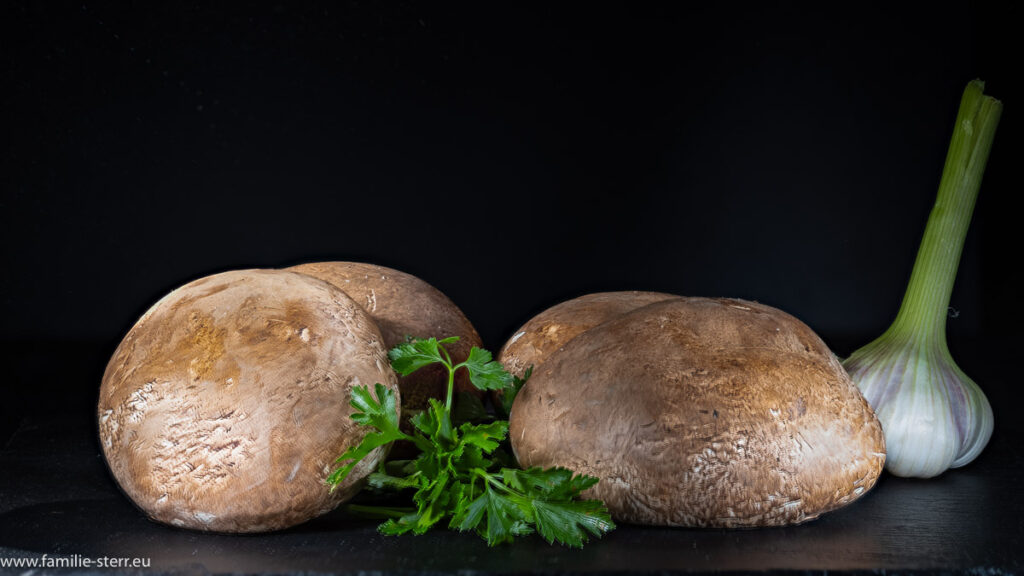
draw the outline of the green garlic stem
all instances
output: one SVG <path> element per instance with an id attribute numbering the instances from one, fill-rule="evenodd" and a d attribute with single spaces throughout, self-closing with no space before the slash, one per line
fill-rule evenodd
<path id="1" fill-rule="evenodd" d="M 945 350 L 945 329 L 948 307 L 964 243 L 1003 105 L 997 100 L 983 94 L 984 83 L 978 79 L 970 82 L 963 96 L 943 171 L 935 204 L 930 214 L 905 295 L 896 319 L 887 332 L 939 342 Z"/>

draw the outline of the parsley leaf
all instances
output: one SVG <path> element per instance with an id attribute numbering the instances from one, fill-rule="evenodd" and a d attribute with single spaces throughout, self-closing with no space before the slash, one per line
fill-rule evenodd
<path id="1" fill-rule="evenodd" d="M 512 541 L 516 535 L 523 535 L 529 533 L 527 518 L 520 507 L 510 498 L 497 492 L 488 485 L 486 493 L 488 499 L 486 509 L 486 537 L 490 546 Z"/>
<path id="2" fill-rule="evenodd" d="M 449 527 L 463 531 L 475 530 L 479 526 L 487 511 L 488 496 L 486 492 L 469 502 L 470 498 L 466 494 L 453 511 L 453 517 Z"/>
<path id="3" fill-rule="evenodd" d="M 499 446 L 500 442 L 507 436 L 508 430 L 508 421 L 495 421 L 489 424 L 481 425 L 463 424 L 459 429 L 462 434 L 462 442 L 476 446 L 485 452 L 489 453 Z"/>
<path id="4" fill-rule="evenodd" d="M 468 371 L 471 382 L 480 390 L 499 390 L 509 387 L 513 382 L 512 376 L 497 361 L 493 361 L 491 353 L 473 346 L 467 359 L 459 366 L 464 366 Z"/>
<path id="5" fill-rule="evenodd" d="M 506 485 L 523 493 L 529 498 L 538 532 L 550 543 L 560 541 L 570 546 L 581 547 L 587 540 L 587 532 L 597 537 L 613 527 L 610 516 L 602 503 L 596 500 L 578 500 L 581 492 L 597 484 L 599 479 L 584 475 L 577 475 L 565 468 L 542 469 L 536 467 L 525 470 L 502 469 L 502 477 Z"/>
<path id="6" fill-rule="evenodd" d="M 393 370 L 401 376 L 406 376 L 425 366 L 437 363 L 450 365 L 450 361 L 443 357 L 441 351 L 441 342 L 451 343 L 458 338 L 446 338 L 440 342 L 434 338 L 424 340 L 413 340 L 405 342 L 391 349 L 388 354 Z"/>
<path id="7" fill-rule="evenodd" d="M 396 440 L 408 438 L 399 429 L 397 402 L 394 392 L 378 382 L 375 386 L 376 400 L 370 393 L 368 387 L 360 386 L 353 389 L 350 405 L 359 411 L 352 414 L 352 419 L 360 424 L 377 429 L 367 434 L 357 446 L 351 447 L 336 459 L 335 463 L 350 462 L 332 473 L 327 480 L 332 490 L 345 479 L 354 467 L 364 458 L 377 448 L 388 444 Z"/>
<path id="8" fill-rule="evenodd" d="M 411 440 L 421 452 L 415 460 L 385 464 L 368 477 L 368 485 L 376 489 L 390 489 L 411 495 L 413 507 L 349 506 L 354 512 L 388 519 L 378 530 L 385 535 L 422 534 L 447 518 L 449 529 L 476 532 L 493 546 L 536 532 L 549 543 L 559 542 L 572 547 L 581 547 L 591 536 L 598 537 L 615 527 L 601 501 L 579 499 L 582 492 L 598 483 L 598 479 L 561 468 L 520 470 L 501 466 L 509 461 L 500 446 L 508 434 L 508 421 L 490 419 L 479 400 L 467 394 L 458 398 L 467 407 L 452 409 L 454 373 L 465 367 L 477 389 L 504 391 L 509 404 L 532 370 L 527 370 L 523 379 L 511 377 L 485 350 L 473 347 L 467 360 L 455 365 L 444 347 L 458 338 L 432 339 L 407 341 L 388 352 L 394 369 L 403 376 L 427 365 L 440 364 L 448 369 L 448 389 L 445 403 L 430 398 L 429 407 L 411 418 L 414 429 L 410 436 L 399 431 L 395 394 L 379 383 L 375 387 L 376 399 L 365 386 L 353 389 L 354 421 L 373 429 L 358 446 L 346 450 L 337 462 L 349 462 L 329 476 L 328 483 L 339 484 L 359 461 L 376 448 L 396 439 Z"/>
<path id="9" fill-rule="evenodd" d="M 531 492 L 551 498 L 570 498 L 577 497 L 583 491 L 597 484 L 597 479 L 589 476 L 581 475 L 576 475 L 570 470 L 559 467 L 544 469 L 534 467 L 526 470 L 505 469 L 503 475 L 505 484 L 518 490 L 526 492 Z"/>
<path id="10" fill-rule="evenodd" d="M 609 515 L 602 502 L 595 500 L 577 500 L 553 501 L 537 498 L 531 500 L 534 511 L 535 524 L 539 533 L 550 543 L 562 542 L 571 547 L 581 547 L 588 539 L 587 533 L 598 538 L 613 526 Z"/>

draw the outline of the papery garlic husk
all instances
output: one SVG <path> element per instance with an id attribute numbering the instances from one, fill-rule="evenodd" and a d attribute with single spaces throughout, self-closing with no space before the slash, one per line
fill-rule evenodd
<path id="1" fill-rule="evenodd" d="M 843 363 L 877 415 L 884 431 L 887 449 L 886 469 L 895 476 L 927 478 L 936 476 L 948 469 L 963 466 L 975 459 L 985 447 L 992 435 L 994 419 L 990 404 L 981 389 L 955 364 L 944 343 L 913 342 L 910 335 L 901 338 L 886 336 L 859 350 Z"/>

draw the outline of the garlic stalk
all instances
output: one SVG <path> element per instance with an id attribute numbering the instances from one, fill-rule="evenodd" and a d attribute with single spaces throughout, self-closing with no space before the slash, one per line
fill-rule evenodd
<path id="1" fill-rule="evenodd" d="M 993 432 L 992 408 L 980 388 L 955 365 L 947 345 L 945 327 L 949 302 L 965 238 L 1002 107 L 999 101 L 983 94 L 984 83 L 976 79 L 968 84 L 962 98 L 935 204 L 931 212 L 901 307 L 893 324 L 875 340 L 853 353 L 843 364 L 876 413 L 882 425 L 887 448 L 886 469 L 899 477 L 934 477 L 949 468 L 966 465 L 980 454 Z"/>

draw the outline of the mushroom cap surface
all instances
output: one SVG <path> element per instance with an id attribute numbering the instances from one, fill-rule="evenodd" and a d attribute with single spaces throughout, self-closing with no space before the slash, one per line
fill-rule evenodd
<path id="1" fill-rule="evenodd" d="M 325 482 L 338 456 L 363 438 L 369 429 L 352 422 L 351 391 L 355 386 L 380 383 L 398 393 L 396 376 L 390 368 L 379 329 L 357 303 L 330 284 L 298 273 L 269 270 L 241 270 L 212 275 L 189 283 L 171 292 L 147 311 L 123 339 L 110 360 L 102 380 L 98 410 L 101 446 L 113 475 L 128 497 L 152 519 L 175 526 L 221 532 L 257 532 L 286 528 L 325 513 L 356 493 L 363 479 L 387 453 L 383 446 L 370 455 L 331 493 Z"/>
<path id="2" fill-rule="evenodd" d="M 807 326 L 780 310 L 742 300 L 677 297 L 645 306 L 579 334 L 539 366 L 515 400 L 510 419 L 510 440 L 522 466 L 563 466 L 601 479 L 586 495 L 603 500 L 616 520 L 641 524 L 714 527 L 752 527 L 800 523 L 849 503 L 870 490 L 884 467 L 885 449 L 881 426 L 870 407 L 829 349 Z"/>
<path id="3" fill-rule="evenodd" d="M 538 367 L 542 362 L 576 336 L 600 324 L 623 314 L 652 303 L 677 297 L 667 293 L 636 291 L 618 291 L 587 294 L 555 305 L 537 314 L 516 331 L 499 352 L 498 359 L 510 373 L 521 376 L 530 366 Z"/>

